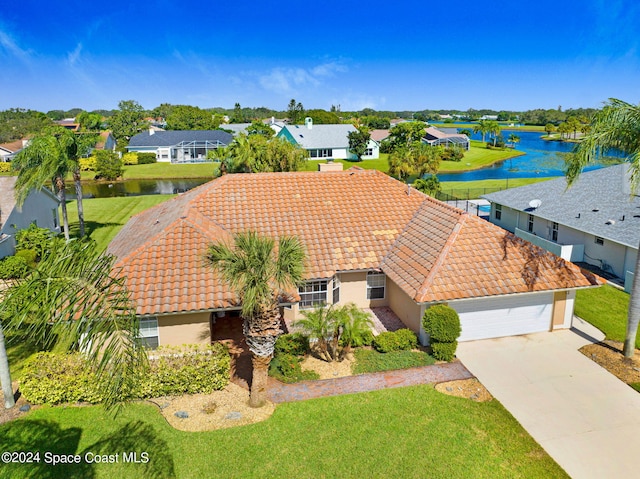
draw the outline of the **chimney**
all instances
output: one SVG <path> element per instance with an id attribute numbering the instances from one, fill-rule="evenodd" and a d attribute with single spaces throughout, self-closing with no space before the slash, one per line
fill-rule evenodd
<path id="1" fill-rule="evenodd" d="M 311 117 L 307 117 L 306 119 L 305 117 L 305 124 L 307 128 L 307 129 L 311 130 L 313 126 L 313 121 Z"/>
<path id="2" fill-rule="evenodd" d="M 154 135 L 155 131 L 153 128 L 149 128 L 149 133 L 150 137 L 152 135 Z"/>

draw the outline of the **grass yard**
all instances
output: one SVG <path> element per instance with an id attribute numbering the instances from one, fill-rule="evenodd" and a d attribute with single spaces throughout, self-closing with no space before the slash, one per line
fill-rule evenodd
<path id="1" fill-rule="evenodd" d="M 496 179 L 450 182 L 441 182 L 441 192 L 445 194 L 459 198 L 465 198 L 472 199 L 479 198 L 483 195 L 497 191 L 508 189 L 553 179 L 554 178 L 517 178 L 508 180 L 500 179 Z"/>
<path id="2" fill-rule="evenodd" d="M 146 195 L 144 196 L 135 196 L 108 198 L 97 198 L 85 199 L 83 202 L 86 232 L 98 245 L 99 249 L 105 249 L 109 243 L 117 233 L 132 216 L 174 196 L 172 195 Z M 77 205 L 75 201 L 67 203 L 70 227 L 70 235 L 77 237 L 79 233 L 79 226 L 77 214 Z"/>
<path id="3" fill-rule="evenodd" d="M 579 290 L 577 292 L 575 304 L 575 314 L 599 329 L 606 335 L 606 339 L 623 342 L 626 334 L 627 314 L 630 295 L 625 292 L 609 285 L 604 285 L 598 288 L 594 288 Z M 636 348 L 640 348 L 640 334 L 636 339 Z"/>
<path id="4" fill-rule="evenodd" d="M 355 166 L 364 169 L 375 169 L 387 173 L 388 171 L 388 154 L 381 153 L 379 159 L 365 160 L 359 162 L 354 160 L 347 160 L 337 159 L 333 161 L 336 163 L 342 163 L 344 171 L 345 170 Z M 322 160 L 307 160 L 303 165 L 301 171 L 318 171 L 318 164 L 327 162 L 324 159 Z"/>
<path id="5" fill-rule="evenodd" d="M 545 132 L 544 126 L 538 125 L 510 126 L 509 127 L 510 123 L 505 124 L 501 121 L 500 124 L 502 130 L 512 130 L 534 132 Z M 468 129 L 473 130 L 474 127 L 478 125 L 478 123 L 433 123 L 432 126 L 439 128 L 449 128 Z"/>
<path id="6" fill-rule="evenodd" d="M 506 148 L 501 150 L 497 149 L 487 149 L 481 141 L 471 141 L 471 146 L 470 150 L 465 152 L 463 159 L 459 162 L 445 161 L 441 162 L 440 166 L 439 173 L 448 173 L 474 170 L 479 169 L 500 161 L 526 154 L 516 149 L 512 149 Z"/>
<path id="7" fill-rule="evenodd" d="M 51 466 L 42 462 L 25 465 L 12 464 L 0 466 L 0 477 L 28 477 L 67 478 L 83 477 L 224 478 L 379 478 L 396 477 L 463 478 L 545 478 L 568 477 L 564 472 L 497 401 L 479 403 L 438 393 L 428 385 L 333 397 L 278 405 L 274 415 L 266 421 L 247 426 L 208 432 L 188 433 L 172 429 L 155 408 L 147 405 L 130 405 L 114 420 L 99 407 L 74 407 L 42 408 L 21 419 L 0 426 L 0 450 L 5 451 L 40 451 L 42 459 L 46 451 L 58 454 L 79 454 L 83 460 L 80 464 Z M 117 463 L 87 464 L 84 460 L 85 453 L 119 455 Z M 124 464 L 122 452 L 148 453 L 149 463 Z"/>

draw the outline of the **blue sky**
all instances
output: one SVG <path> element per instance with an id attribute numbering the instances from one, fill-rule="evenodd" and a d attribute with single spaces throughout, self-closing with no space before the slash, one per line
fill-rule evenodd
<path id="1" fill-rule="evenodd" d="M 163 103 L 232 108 L 234 104 L 283 110 L 292 97 L 309 109 L 340 105 L 343 111 L 368 107 L 380 110 L 465 109 L 508 109 L 599 107 L 611 96 L 633 103 L 640 103 L 640 4 L 637 0 L 473 1 L 444 2 L 404 1 L 299 0 L 294 2 L 114 1 L 99 3 L 82 1 L 0 0 L 0 109 L 19 107 L 47 111 L 53 109 L 115 109 L 120 100 L 134 99 L 149 110 Z"/>

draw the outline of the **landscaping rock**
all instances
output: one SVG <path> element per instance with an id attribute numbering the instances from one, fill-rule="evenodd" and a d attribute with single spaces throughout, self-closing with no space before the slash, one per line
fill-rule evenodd
<path id="1" fill-rule="evenodd" d="M 179 418 L 184 419 L 188 418 L 189 416 L 188 412 L 184 411 L 177 411 L 174 415 Z"/>
<path id="2" fill-rule="evenodd" d="M 225 419 L 232 420 L 238 420 L 242 418 L 242 414 L 239 412 L 230 412 L 224 416 Z"/>
<path id="3" fill-rule="evenodd" d="M 23 405 L 19 408 L 20 413 L 21 412 L 26 412 L 30 411 L 31 407 L 31 405 L 27 404 Z"/>

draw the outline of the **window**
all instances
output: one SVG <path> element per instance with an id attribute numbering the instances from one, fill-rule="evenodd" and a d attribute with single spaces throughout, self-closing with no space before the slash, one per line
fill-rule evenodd
<path id="1" fill-rule="evenodd" d="M 495 204 L 495 219 L 497 220 L 501 220 L 502 210 L 502 205 L 498 204 Z"/>
<path id="2" fill-rule="evenodd" d="M 316 149 L 314 150 L 309 150 L 310 156 L 312 158 L 325 158 L 332 157 L 332 149 Z"/>
<path id="3" fill-rule="evenodd" d="M 158 321 L 156 317 L 150 317 L 148 318 L 140 319 L 139 323 L 140 333 L 140 337 L 144 346 L 151 349 L 156 349 L 159 344 L 158 325 Z"/>
<path id="4" fill-rule="evenodd" d="M 604 243 L 604 239 L 600 237 L 597 237 L 596 235 L 595 239 L 595 243 L 599 245 L 603 245 Z"/>
<path id="5" fill-rule="evenodd" d="M 367 299 L 382 299 L 385 297 L 385 293 L 386 275 L 383 273 L 379 273 L 371 271 L 367 273 Z"/>
<path id="6" fill-rule="evenodd" d="M 373 148 L 367 148 L 364 153 L 363 156 L 373 156 Z"/>
<path id="7" fill-rule="evenodd" d="M 333 280 L 332 302 L 334 304 L 335 304 L 339 303 L 340 299 L 340 281 L 338 277 L 339 276 L 335 276 Z"/>
<path id="8" fill-rule="evenodd" d="M 534 216 L 530 214 L 528 216 L 528 232 L 533 232 L 534 218 Z"/>
<path id="9" fill-rule="evenodd" d="M 302 309 L 312 308 L 318 306 L 324 306 L 327 302 L 327 291 L 328 281 L 324 280 L 325 281 L 311 281 L 307 282 L 298 288 L 300 297 L 299 307 Z"/>
<path id="10" fill-rule="evenodd" d="M 552 241 L 557 241 L 558 239 L 558 228 L 559 226 L 557 222 L 553 222 L 552 225 Z"/>

